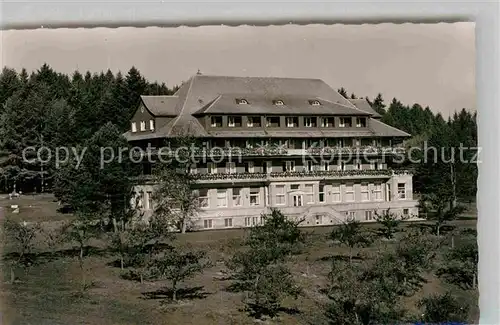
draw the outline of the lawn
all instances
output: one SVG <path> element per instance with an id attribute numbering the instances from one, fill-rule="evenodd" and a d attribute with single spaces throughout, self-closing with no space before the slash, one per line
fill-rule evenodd
<path id="1" fill-rule="evenodd" d="M 104 242 L 100 240 L 92 241 L 93 253 L 85 261 L 86 277 L 92 281 L 92 286 L 83 294 L 78 290 L 81 274 L 76 256 L 69 254 L 54 259 L 46 258 L 42 263 L 32 266 L 27 271 L 15 270 L 19 280 L 13 284 L 9 283 L 9 268 L 4 258 L 3 271 L 3 287 L 0 294 L 3 302 L 1 308 L 2 324 L 42 325 L 71 324 L 214 324 L 255 324 L 254 320 L 243 311 L 242 293 L 235 293 L 228 290 L 230 282 L 223 279 L 224 261 L 241 247 L 241 242 L 246 230 L 229 230 L 197 232 L 177 235 L 181 244 L 208 251 L 213 266 L 183 285 L 183 289 L 180 293 L 181 302 L 175 305 L 163 303 L 169 282 L 134 282 L 120 278 L 121 269 L 113 265 L 117 258 L 106 250 Z M 305 292 L 297 301 L 286 301 L 286 307 L 297 310 L 297 313 L 282 313 L 276 324 L 297 324 L 320 323 L 315 321 L 322 313 L 319 303 L 328 301 L 319 291 L 326 283 L 326 277 L 330 269 L 332 255 L 346 255 L 346 249 L 334 246 L 326 238 L 332 227 L 303 228 L 311 234 L 311 243 L 305 253 L 293 257 L 291 264 L 292 270 Z M 421 297 L 450 289 L 463 299 L 463 303 L 471 305 L 470 321 L 478 322 L 477 291 L 465 291 L 454 288 L 429 273 L 427 281 L 416 295 L 407 300 L 407 307 L 416 312 L 415 302 Z M 47 197 L 42 200 L 33 200 L 31 213 L 28 209 L 22 218 L 49 210 L 51 217 L 44 220 L 61 220 L 66 215 L 54 213 L 56 202 Z M 355 257 L 362 258 L 371 252 L 388 249 L 392 244 L 379 242 L 368 248 L 355 250 Z M 476 219 L 465 219 L 453 222 L 453 226 L 460 228 L 476 228 Z M 4 253 L 10 252 L 9 243 L 4 243 Z M 47 250 L 46 246 L 38 245 L 40 251 Z M 369 224 L 366 228 L 373 228 L 377 225 Z M 451 237 L 444 245 L 451 245 Z M 461 238 L 454 238 L 455 245 Z M 21 198 L 26 202 L 30 202 L 28 198 Z M 405 223 L 405 229 L 412 225 Z M 70 247 L 59 247 L 64 250 Z"/>

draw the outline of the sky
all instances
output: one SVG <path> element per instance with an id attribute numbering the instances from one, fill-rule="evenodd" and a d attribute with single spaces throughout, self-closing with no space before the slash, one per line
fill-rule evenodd
<path id="1" fill-rule="evenodd" d="M 43 63 L 47 63 L 58 72 L 71 73 L 75 70 L 97 72 L 110 70 L 125 73 L 134 65 L 150 81 L 164 82 L 170 87 L 181 83 L 199 70 L 204 74 L 213 75 L 294 77 L 318 78 L 323 80 L 335 89 L 343 87 L 361 97 L 373 98 L 381 92 L 387 104 L 395 97 L 407 105 L 418 103 L 446 116 L 463 108 L 476 110 L 475 71 L 475 46 L 474 23 L 403 24 L 328 25 L 240 26 L 236 27 L 216 26 L 162 28 L 156 27 L 140 28 L 46 29 L 1 31 L 1 64 L 19 70 L 23 67 L 30 71 L 38 69 Z"/>

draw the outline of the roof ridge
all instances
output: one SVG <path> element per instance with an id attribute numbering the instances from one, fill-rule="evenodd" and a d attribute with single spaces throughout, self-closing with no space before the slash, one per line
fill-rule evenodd
<path id="1" fill-rule="evenodd" d="M 186 105 L 187 99 L 188 98 L 193 84 L 194 78 L 195 77 L 191 77 L 189 81 L 190 82 L 188 90 L 184 99 L 184 101 L 180 111 L 177 117 L 173 123 L 169 132 L 169 136 L 171 134 L 174 128 L 181 117 Z"/>

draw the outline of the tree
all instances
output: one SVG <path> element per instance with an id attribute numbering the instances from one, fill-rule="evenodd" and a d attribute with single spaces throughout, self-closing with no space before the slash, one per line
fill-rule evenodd
<path id="1" fill-rule="evenodd" d="M 330 239 L 337 242 L 341 245 L 346 245 L 349 249 L 349 263 L 353 262 L 352 261 L 353 249 L 357 247 L 365 247 L 371 245 L 371 238 L 367 232 L 363 231 L 361 223 L 358 221 L 349 219 L 338 226 L 334 228 L 330 234 Z"/>
<path id="2" fill-rule="evenodd" d="M 468 306 L 464 305 L 448 292 L 444 294 L 436 294 L 424 298 L 419 301 L 418 306 L 424 309 L 423 317 L 422 321 L 432 323 L 438 323 L 461 322 L 467 321 L 468 310 Z"/>
<path id="3" fill-rule="evenodd" d="M 381 226 L 378 230 L 379 234 L 385 238 L 385 239 L 390 240 L 394 238 L 394 234 L 396 233 L 401 222 L 405 220 L 405 217 L 398 217 L 395 213 L 391 213 L 389 209 L 388 209 L 379 214 L 376 210 L 375 215 L 375 219 Z"/>
<path id="4" fill-rule="evenodd" d="M 381 93 L 378 93 L 376 97 L 372 103 L 369 99 L 368 101 L 371 107 L 378 113 L 383 116 L 385 113 L 385 106 L 383 98 Z"/>
<path id="5" fill-rule="evenodd" d="M 249 292 L 247 307 L 251 315 L 259 318 L 263 315 L 274 317 L 278 312 L 284 298 L 289 296 L 296 297 L 300 291 L 288 269 L 284 264 L 291 254 L 298 252 L 306 240 L 298 227 L 301 221 L 288 220 L 279 210 L 272 210 L 271 214 L 262 216 L 263 224 L 252 227 L 245 241 L 246 249 L 238 252 L 228 261 L 228 267 L 232 271 L 233 287 Z"/>
<path id="6" fill-rule="evenodd" d="M 452 248 L 445 254 L 444 265 L 437 271 L 437 275 L 444 278 L 447 282 L 455 284 L 465 289 L 476 289 L 477 285 L 478 246 L 475 237 L 471 239 L 466 239 L 458 244 L 456 247 Z"/>
<path id="7" fill-rule="evenodd" d="M 7 242 L 14 246 L 16 252 L 17 258 L 13 258 L 10 270 L 10 282 L 14 284 L 15 278 L 14 266 L 22 266 L 26 271 L 28 267 L 35 263 L 35 255 L 32 253 L 35 246 L 35 240 L 37 236 L 41 231 L 41 227 L 39 223 L 31 223 L 29 224 L 25 222 L 21 223 L 8 219 L 4 220 L 4 229 L 8 241 Z"/>
<path id="8" fill-rule="evenodd" d="M 347 99 L 348 98 L 347 91 L 343 88 L 345 87 L 341 87 L 341 88 L 337 90 L 339 94 L 343 96 L 343 97 Z"/>
<path id="9" fill-rule="evenodd" d="M 420 203 L 420 207 L 422 212 L 425 219 L 434 223 L 434 230 L 438 237 L 440 235 L 440 231 L 443 226 L 449 222 L 455 220 L 466 209 L 460 205 L 454 206 L 447 202 L 451 202 L 446 194 L 436 194 L 432 193 L 430 194 L 424 194 L 421 199 Z"/>
<path id="10" fill-rule="evenodd" d="M 206 260 L 206 253 L 203 251 L 191 251 L 183 252 L 179 247 L 170 247 L 172 248 L 158 256 L 150 264 L 151 272 L 156 279 L 168 279 L 171 283 L 172 295 L 172 299 L 175 303 L 177 300 L 178 285 L 188 279 L 203 271 L 203 270 L 211 265 L 209 261 Z"/>
<path id="11" fill-rule="evenodd" d="M 193 176 L 190 171 L 191 164 L 189 151 L 195 141 L 192 137 L 183 135 L 178 137 L 173 145 L 180 149 L 176 150 L 177 155 L 171 163 L 159 164 L 154 170 L 156 185 L 153 197 L 155 203 L 154 214 L 162 218 L 171 220 L 171 225 L 176 227 L 183 233 L 185 233 L 199 210 L 199 205 L 198 196 L 194 188 L 195 181 Z"/>
<path id="12" fill-rule="evenodd" d="M 84 267 L 84 259 L 86 256 L 86 250 L 91 239 L 99 237 L 100 225 L 93 220 L 87 216 L 81 216 L 76 220 L 66 224 L 62 227 L 62 240 L 65 242 L 76 243 L 79 251 L 78 260 L 82 278 L 82 289 L 85 290 L 88 288 L 88 284 L 86 281 L 86 273 Z"/>

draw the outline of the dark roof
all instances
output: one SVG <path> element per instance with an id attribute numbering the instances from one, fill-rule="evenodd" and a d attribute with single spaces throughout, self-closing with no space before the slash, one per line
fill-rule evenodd
<path id="1" fill-rule="evenodd" d="M 142 102 L 147 109 L 155 116 L 176 116 L 177 114 L 176 109 L 175 111 L 177 101 L 179 100 L 179 96 L 141 96 Z"/>
<path id="2" fill-rule="evenodd" d="M 141 138 L 169 137 L 187 133 L 198 137 L 223 135 L 220 132 L 207 132 L 193 114 L 207 112 L 211 113 L 220 112 L 253 114 L 269 113 L 272 108 L 272 113 L 281 114 L 294 112 L 289 114 L 324 114 L 341 115 L 345 114 L 354 115 L 372 115 L 376 114 L 373 110 L 369 111 L 360 100 L 347 100 L 324 82 L 318 79 L 293 78 L 255 77 L 238 77 L 195 75 L 182 84 L 173 96 L 140 96 L 146 106 L 155 116 L 176 116 L 168 124 L 152 133 L 144 135 L 126 133 L 125 136 L 130 140 Z M 377 121 L 370 119 L 369 130 L 354 130 L 350 131 L 342 130 L 317 130 L 306 131 L 300 136 L 308 136 L 312 132 L 321 136 L 329 136 L 324 132 L 333 132 L 330 136 L 361 136 L 367 135 L 394 136 L 408 136 L 408 134 Z M 256 132 L 264 132 L 265 136 L 281 136 L 277 132 L 283 132 L 284 136 L 292 135 L 292 131 L 256 131 L 250 131 L 249 136 L 260 136 Z M 243 98 L 248 100 L 249 104 L 236 104 L 235 98 Z M 272 104 L 272 100 L 282 99 L 286 105 L 281 106 Z M 318 106 L 310 105 L 308 101 L 318 99 L 322 105 Z M 235 130 L 223 136 L 231 136 L 245 133 Z"/>
<path id="3" fill-rule="evenodd" d="M 290 115 L 368 115 L 370 114 L 350 106 L 349 106 L 306 95 L 279 95 L 265 94 L 261 95 L 257 94 L 246 94 L 236 93 L 234 94 L 224 94 L 220 95 L 213 101 L 194 113 L 197 114 L 267 114 Z M 248 101 L 248 104 L 237 104 L 235 99 L 244 99 Z M 284 104 L 280 105 L 273 104 L 273 100 L 282 100 Z M 310 105 L 311 100 L 318 100 L 321 105 Z"/>
<path id="4" fill-rule="evenodd" d="M 349 99 L 349 101 L 359 109 L 371 114 L 373 115 L 371 116 L 375 118 L 379 118 L 382 116 L 374 110 L 369 103 L 367 99 L 362 99 L 364 98 L 360 99 Z"/>

